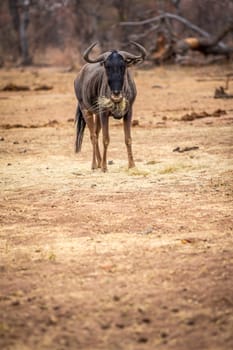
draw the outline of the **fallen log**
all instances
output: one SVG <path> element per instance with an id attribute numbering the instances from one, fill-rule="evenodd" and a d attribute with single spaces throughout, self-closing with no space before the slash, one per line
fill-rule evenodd
<path id="1" fill-rule="evenodd" d="M 175 50 L 176 54 L 184 56 L 187 52 L 189 50 L 199 51 L 205 55 L 213 54 L 216 55 L 230 55 L 233 51 L 233 47 L 230 47 L 226 45 L 220 45 L 221 40 L 231 31 L 233 31 L 233 21 L 232 21 L 226 25 L 217 35 L 203 38 L 204 37 L 189 37 L 178 41 L 175 46 Z"/>
<path id="2" fill-rule="evenodd" d="M 139 34 L 135 34 L 131 35 L 135 40 L 146 37 L 153 32 L 155 33 L 155 43 L 149 50 L 150 52 L 149 59 L 157 63 L 164 61 L 172 57 L 177 56 L 177 62 L 181 61 L 181 58 L 186 55 L 188 51 L 198 51 L 205 55 L 222 55 L 228 57 L 233 53 L 233 47 L 230 47 L 221 41 L 229 32 L 233 30 L 233 20 L 227 23 L 227 24 L 221 32 L 214 36 L 189 21 L 181 16 L 166 12 L 164 12 L 158 16 L 148 19 L 142 21 L 120 22 L 120 26 L 141 26 L 151 24 L 152 27 Z M 178 21 L 199 35 L 185 38 L 178 41 L 171 22 L 174 20 Z"/>

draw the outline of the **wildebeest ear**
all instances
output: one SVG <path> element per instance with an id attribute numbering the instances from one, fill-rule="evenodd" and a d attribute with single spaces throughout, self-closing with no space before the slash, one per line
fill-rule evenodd
<path id="1" fill-rule="evenodd" d="M 140 63 L 144 61 L 147 55 L 147 52 L 145 48 L 141 45 L 137 43 L 132 41 L 131 43 L 139 50 L 140 54 L 138 55 L 132 54 L 128 52 L 123 51 L 119 51 L 120 54 L 124 57 L 125 61 L 128 66 L 134 65 L 138 63 Z"/>

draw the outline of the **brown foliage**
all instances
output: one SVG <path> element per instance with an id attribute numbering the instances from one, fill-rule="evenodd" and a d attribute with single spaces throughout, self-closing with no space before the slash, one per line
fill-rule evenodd
<path id="1" fill-rule="evenodd" d="M 99 41 L 101 49 L 106 49 L 126 46 L 132 35 L 140 35 L 151 29 L 150 24 L 138 27 L 120 27 L 119 22 L 127 21 L 143 20 L 158 15 L 160 11 L 167 11 L 183 16 L 200 27 L 212 34 L 218 33 L 225 24 L 233 10 L 233 3 L 229 0 L 218 1 L 214 0 L 182 0 L 178 1 L 148 0 L 127 0 L 123 1 L 115 0 L 88 0 L 53 0 L 30 0 L 26 1 L 22 0 L 2 0 L 0 4 L 0 65 L 9 62 L 16 62 L 22 59 L 22 45 L 19 38 L 19 21 L 21 20 L 23 4 L 28 3 L 29 23 L 25 30 L 27 43 L 29 48 L 28 57 L 33 59 L 34 63 L 57 62 L 71 65 L 79 59 L 79 52 L 84 50 L 92 41 Z M 191 36 L 190 31 L 181 24 L 177 22 L 174 26 L 176 33 L 180 39 Z M 139 41 L 148 48 L 156 44 L 153 30 Z M 21 8 L 19 16 L 15 16 L 12 10 L 12 2 Z M 58 50 L 62 54 L 63 60 L 51 55 L 51 48 Z M 225 38 L 227 42 L 233 42 L 232 33 Z"/>

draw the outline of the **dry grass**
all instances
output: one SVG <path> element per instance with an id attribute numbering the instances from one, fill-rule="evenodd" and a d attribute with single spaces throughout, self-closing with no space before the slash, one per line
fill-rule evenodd
<path id="1" fill-rule="evenodd" d="M 216 86 L 229 70 L 229 66 L 196 68 L 160 67 L 150 71 L 138 70 L 136 76 L 138 95 L 134 109 L 134 117 L 138 122 L 133 129 L 133 149 L 137 167 L 128 170 L 122 123 L 114 120 L 110 122 L 109 169 L 104 175 L 100 170 L 91 172 L 91 147 L 88 132 L 84 135 L 82 151 L 78 156 L 73 153 L 74 131 L 73 118 L 76 106 L 73 90 L 74 74 L 55 69 L 0 70 L 1 87 L 9 83 L 30 86 L 30 91 L 0 92 L 0 195 L 0 267 L 1 275 L 0 306 L 0 348 L 9 350 L 118 349 L 164 349 L 169 350 L 220 349 L 229 350 L 233 348 L 232 327 L 232 198 L 233 180 L 232 147 L 232 108 L 230 101 L 213 99 L 213 94 Z M 207 111 L 210 117 L 182 122 L 182 115 Z M 48 91 L 35 91 L 34 87 L 41 83 L 54 87 Z M 173 151 L 178 147 L 183 149 L 198 145 L 194 150 L 181 153 Z M 217 108 L 227 111 L 217 118 L 211 116 Z M 156 83 L 161 89 L 152 88 Z"/>

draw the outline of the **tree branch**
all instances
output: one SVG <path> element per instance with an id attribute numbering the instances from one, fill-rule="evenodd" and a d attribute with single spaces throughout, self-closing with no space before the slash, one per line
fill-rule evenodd
<path id="1" fill-rule="evenodd" d="M 122 26 L 136 26 L 148 24 L 159 21 L 165 19 L 170 18 L 168 19 L 176 20 L 187 26 L 187 27 L 201 35 L 208 38 L 210 37 L 210 34 L 204 30 L 197 26 L 192 23 L 186 19 L 178 15 L 177 15 L 170 13 L 166 12 L 158 16 L 145 20 L 141 21 L 125 22 L 120 22 L 119 24 Z M 225 48 L 226 45 L 224 43 L 220 42 L 219 41 L 219 46 L 222 46 L 220 47 Z"/>
<path id="2" fill-rule="evenodd" d="M 181 16 L 165 12 L 165 13 L 162 14 L 153 18 L 141 21 L 125 22 L 120 22 L 119 24 L 122 26 L 136 26 L 143 25 L 158 21 L 162 20 L 167 18 L 174 19 L 182 23 L 194 31 L 206 37 L 209 37 L 210 35 L 209 33 L 203 30 L 197 26 L 193 24 L 189 21 L 182 17 Z"/>

